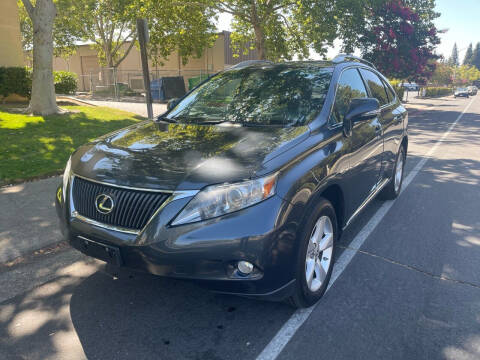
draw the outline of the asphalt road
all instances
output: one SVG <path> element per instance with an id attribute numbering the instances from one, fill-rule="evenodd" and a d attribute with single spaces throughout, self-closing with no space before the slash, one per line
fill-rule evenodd
<path id="1" fill-rule="evenodd" d="M 302 359 L 480 359 L 480 98 L 466 99 L 444 98 L 440 100 L 425 100 L 421 110 L 410 115 L 410 142 L 404 191 L 396 201 L 386 203 L 375 200 L 345 232 L 338 245 L 335 281 L 317 306 L 305 312 L 295 312 L 287 305 L 213 294 L 190 283 L 123 271 L 118 273 L 69 249 L 31 258 L 13 267 L 0 267 L 0 359 L 253 359 L 257 358 Z"/>

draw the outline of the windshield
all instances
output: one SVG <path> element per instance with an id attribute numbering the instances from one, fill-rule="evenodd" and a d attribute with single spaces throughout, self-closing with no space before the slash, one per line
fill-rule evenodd
<path id="1" fill-rule="evenodd" d="M 286 126 L 294 126 L 303 125 L 312 120 L 320 111 L 324 103 L 332 74 L 332 68 L 326 68 L 315 65 L 290 66 L 286 64 L 264 67 L 253 67 L 227 71 L 214 77 L 193 91 L 168 114 L 168 118 L 183 123 L 208 124 L 226 122 L 236 123 L 246 126 L 263 126 L 267 125 Z"/>

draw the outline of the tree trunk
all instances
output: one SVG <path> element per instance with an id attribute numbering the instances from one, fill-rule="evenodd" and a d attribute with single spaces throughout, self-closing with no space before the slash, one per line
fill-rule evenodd
<path id="1" fill-rule="evenodd" d="M 266 60 L 265 41 L 265 36 L 264 31 L 260 23 L 258 16 L 256 2 L 255 0 L 251 0 L 251 17 L 255 35 L 255 44 L 259 60 Z"/>
<path id="2" fill-rule="evenodd" d="M 115 94 L 114 83 L 114 66 L 113 57 L 111 53 L 111 49 L 105 50 L 106 59 L 106 63 L 107 67 L 104 71 L 105 79 L 105 83 L 104 85 L 108 86 L 109 91 L 111 91 L 112 95 L 117 95 Z"/>
<path id="3" fill-rule="evenodd" d="M 262 27 L 258 25 L 254 25 L 255 39 L 255 43 L 259 60 L 266 60 L 265 42 L 265 38 L 264 33 Z"/>
<path id="4" fill-rule="evenodd" d="M 33 36 L 33 65 L 32 88 L 30 104 L 27 111 L 36 114 L 47 115 L 60 112 L 60 110 L 57 106 L 54 86 L 53 71 L 53 26 L 56 13 L 56 9 L 52 0 L 37 0 L 30 16 L 33 24 L 34 33 Z"/>

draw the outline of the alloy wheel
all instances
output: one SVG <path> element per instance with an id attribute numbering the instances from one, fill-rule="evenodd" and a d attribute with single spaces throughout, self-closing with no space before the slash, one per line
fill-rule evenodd
<path id="1" fill-rule="evenodd" d="M 400 187 L 403 175 L 403 170 L 404 166 L 403 165 L 404 161 L 404 157 L 403 150 L 401 150 L 398 157 L 395 174 L 394 181 L 395 192 L 398 192 Z"/>
<path id="2" fill-rule="evenodd" d="M 321 216 L 317 221 L 310 236 L 306 255 L 305 270 L 305 274 L 307 285 L 310 291 L 314 292 L 320 289 L 326 278 L 332 261 L 334 235 L 332 222 L 328 216 Z"/>

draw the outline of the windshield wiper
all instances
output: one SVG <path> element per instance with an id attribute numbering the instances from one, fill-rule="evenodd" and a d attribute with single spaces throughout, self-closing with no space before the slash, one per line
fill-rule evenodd
<path id="1" fill-rule="evenodd" d="M 177 121 L 166 116 L 159 116 L 157 119 L 157 121 L 162 121 L 170 123 L 177 123 Z"/>
<path id="2" fill-rule="evenodd" d="M 236 124 L 236 122 L 233 122 L 229 120 L 212 120 L 208 121 L 204 121 L 197 124 L 204 125 L 215 125 L 223 123 L 227 123 Z"/>

